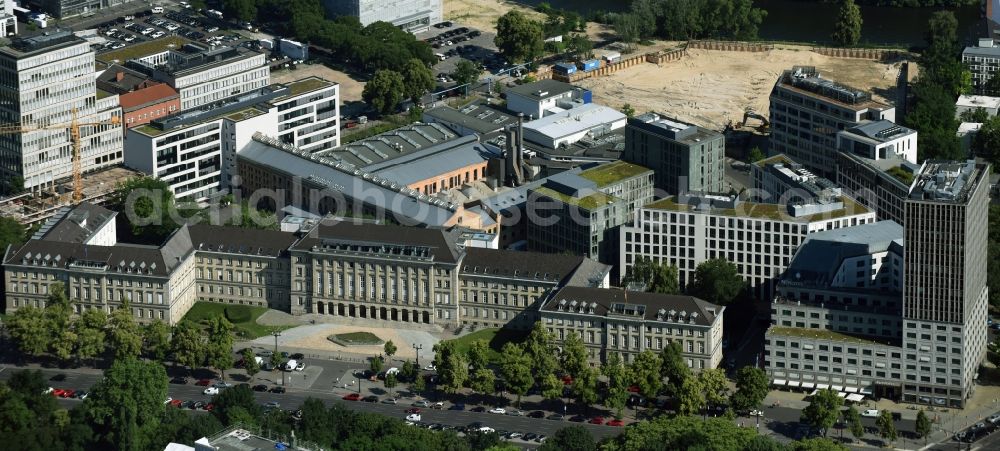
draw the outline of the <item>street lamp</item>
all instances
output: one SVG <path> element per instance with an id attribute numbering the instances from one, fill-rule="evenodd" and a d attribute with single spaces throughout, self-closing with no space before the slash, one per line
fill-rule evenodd
<path id="1" fill-rule="evenodd" d="M 419 357 L 419 353 L 422 348 L 423 348 L 422 344 L 418 345 L 419 344 L 412 344 L 412 348 L 416 351 L 416 364 L 418 368 L 417 367 L 418 371 L 420 368 Z"/>
<path id="2" fill-rule="evenodd" d="M 278 354 L 278 339 L 281 335 L 281 331 L 273 331 L 272 334 L 274 336 L 275 340 L 274 355 L 277 356 Z M 282 376 L 282 385 L 284 388 L 285 384 L 285 374 L 283 370 L 284 369 L 278 368 L 279 372 L 281 372 Z"/>

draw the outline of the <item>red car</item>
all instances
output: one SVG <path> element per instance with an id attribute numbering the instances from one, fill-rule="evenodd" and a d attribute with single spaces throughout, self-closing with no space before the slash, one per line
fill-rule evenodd
<path id="1" fill-rule="evenodd" d="M 172 399 L 169 404 L 174 407 L 178 407 L 178 408 L 182 405 L 182 401 L 178 399 Z"/>
<path id="2" fill-rule="evenodd" d="M 569 375 L 564 375 L 561 379 L 564 384 L 565 385 L 569 385 L 573 383 L 573 378 Z"/>
<path id="3" fill-rule="evenodd" d="M 594 424 L 599 425 L 604 424 L 604 418 L 602 417 L 593 417 L 589 422 L 590 424 Z"/>
<path id="4" fill-rule="evenodd" d="M 210 403 L 209 403 L 204 406 L 204 410 L 207 411 L 211 411 L 214 409 L 214 405 Z"/>
<path id="5" fill-rule="evenodd" d="M 60 397 L 65 398 L 71 398 L 75 395 L 75 390 L 71 389 L 65 389 L 60 396 Z"/>
<path id="6" fill-rule="evenodd" d="M 605 425 L 610 426 L 620 427 L 624 425 L 623 421 L 619 419 L 615 419 L 608 421 Z"/>
<path id="7" fill-rule="evenodd" d="M 63 389 L 55 389 L 50 393 L 55 397 L 62 397 L 65 392 L 65 390 Z"/>
<path id="8" fill-rule="evenodd" d="M 640 391 L 640 390 L 639 386 L 635 385 L 630 385 L 627 390 L 630 392 L 635 393 L 639 393 Z"/>
<path id="9" fill-rule="evenodd" d="M 211 380 L 207 379 L 202 379 L 198 381 L 197 380 L 196 385 L 201 386 L 208 386 L 211 384 Z"/>
<path id="10" fill-rule="evenodd" d="M 405 413 L 410 414 L 419 414 L 421 413 L 421 409 L 414 407 L 413 407 L 406 410 Z"/>
<path id="11" fill-rule="evenodd" d="M 358 401 L 361 399 L 361 395 L 357 393 L 350 393 L 342 398 L 343 400 L 354 401 Z"/>

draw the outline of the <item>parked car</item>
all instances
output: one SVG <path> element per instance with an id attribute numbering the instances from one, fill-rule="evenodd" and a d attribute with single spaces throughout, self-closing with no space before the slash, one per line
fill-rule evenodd
<path id="1" fill-rule="evenodd" d="M 524 413 L 519 410 L 513 409 L 511 410 L 506 412 L 505 414 L 509 416 L 524 416 Z"/>
<path id="2" fill-rule="evenodd" d="M 221 389 L 228 388 L 234 386 L 230 383 L 229 383 L 221 381 L 212 385 L 213 387 Z"/>
<path id="3" fill-rule="evenodd" d="M 268 388 L 267 385 L 263 384 L 259 384 L 252 387 L 253 390 L 259 392 L 266 392 Z"/>
<path id="4" fill-rule="evenodd" d="M 590 420 L 589 421 L 590 424 L 602 425 L 605 421 L 603 417 L 597 416 L 599 417 L 595 417 Z"/>
<path id="5" fill-rule="evenodd" d="M 211 385 L 211 380 L 209 379 L 201 379 L 195 383 L 197 384 L 195 385 L 202 386 L 207 386 Z"/>
<path id="6" fill-rule="evenodd" d="M 276 409 L 280 408 L 280 404 L 276 401 L 272 401 L 267 403 L 262 406 L 266 409 Z"/>
<path id="7" fill-rule="evenodd" d="M 73 398 L 75 394 L 75 390 L 71 389 L 65 389 L 60 396 L 63 398 Z"/>
<path id="8" fill-rule="evenodd" d="M 304 359 L 304 354 L 300 353 L 294 353 L 290 355 L 290 357 L 291 359 L 300 360 Z"/>
<path id="9" fill-rule="evenodd" d="M 215 395 L 219 394 L 219 388 L 215 387 L 207 387 L 203 392 L 203 394 L 208 395 Z"/>
<path id="10" fill-rule="evenodd" d="M 478 412 L 480 413 L 485 412 L 487 411 L 486 407 L 482 406 L 476 406 L 469 411 L 474 412 Z"/>
<path id="11" fill-rule="evenodd" d="M 294 367 L 295 371 L 303 371 L 305 368 L 305 364 L 304 362 L 300 362 Z"/>
<path id="12" fill-rule="evenodd" d="M 879 410 L 875 409 L 868 409 L 861 412 L 861 416 L 863 417 L 867 417 L 874 418 L 879 416 Z"/>
<path id="13" fill-rule="evenodd" d="M 443 410 L 445 408 L 443 402 L 437 402 L 430 406 L 433 409 L 439 410 Z"/>
<path id="14" fill-rule="evenodd" d="M 378 396 L 372 395 L 370 395 L 363 398 L 362 401 L 372 403 L 378 402 Z"/>
<path id="15" fill-rule="evenodd" d="M 351 393 L 347 395 L 346 395 L 342 398 L 343 400 L 354 401 L 358 401 L 361 399 L 361 395 L 358 393 Z"/>
<path id="16" fill-rule="evenodd" d="M 540 410 L 536 410 L 527 415 L 528 417 L 533 418 L 544 418 L 545 416 L 545 412 Z"/>
<path id="17" fill-rule="evenodd" d="M 461 403 L 456 403 L 458 404 L 454 404 L 448 408 L 448 410 L 452 410 L 461 411 L 465 410 L 465 405 Z"/>
<path id="18" fill-rule="evenodd" d="M 565 416 L 561 414 L 555 413 L 546 417 L 546 419 L 550 420 L 559 421 L 563 421 L 565 418 Z"/>
<path id="19" fill-rule="evenodd" d="M 416 407 L 412 407 L 405 410 L 405 413 L 411 414 L 413 413 L 417 413 L 417 414 L 421 413 L 421 409 Z"/>
<path id="20" fill-rule="evenodd" d="M 429 407 L 430 403 L 428 401 L 424 400 L 415 401 L 412 405 L 416 407 Z"/>
<path id="21" fill-rule="evenodd" d="M 506 413 L 506 409 L 500 407 L 496 407 L 494 408 L 489 410 L 489 413 L 496 414 L 501 414 L 501 415 Z"/>
<path id="22" fill-rule="evenodd" d="M 184 385 L 182 384 L 187 384 L 188 380 L 186 377 L 178 376 L 179 377 L 175 377 L 170 380 L 170 383 L 175 384 L 179 384 Z"/>
<path id="23" fill-rule="evenodd" d="M 175 407 L 180 408 L 183 403 L 181 400 L 177 399 L 173 399 L 170 403 L 171 406 Z"/>
<path id="24" fill-rule="evenodd" d="M 270 389 L 270 393 L 282 394 L 286 392 L 285 388 L 282 386 L 275 386 Z"/>
<path id="25" fill-rule="evenodd" d="M 624 425 L 623 421 L 619 419 L 613 419 L 606 422 L 606 426 L 620 427 Z"/>
<path id="26" fill-rule="evenodd" d="M 413 413 L 406 416 L 406 420 L 408 421 L 415 422 L 420 422 L 422 419 L 421 415 L 417 413 Z"/>

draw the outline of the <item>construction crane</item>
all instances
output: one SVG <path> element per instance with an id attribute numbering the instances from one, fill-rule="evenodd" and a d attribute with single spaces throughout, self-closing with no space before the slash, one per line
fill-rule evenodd
<path id="1" fill-rule="evenodd" d="M 83 196 L 81 160 L 80 127 L 110 125 L 117 125 L 121 122 L 119 116 L 114 116 L 109 120 L 103 121 L 83 122 L 79 122 L 76 108 L 73 108 L 71 122 L 67 123 L 44 126 L 14 124 L 0 125 L 0 134 L 20 134 L 33 131 L 67 129 L 70 131 L 72 147 L 72 159 L 73 195 L 72 197 L 73 203 L 78 203 L 82 200 Z"/>

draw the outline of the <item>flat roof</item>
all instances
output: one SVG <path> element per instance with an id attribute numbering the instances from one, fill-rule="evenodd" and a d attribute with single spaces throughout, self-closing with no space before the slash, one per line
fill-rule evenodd
<path id="1" fill-rule="evenodd" d="M 95 58 L 109 64 L 116 62 L 124 62 L 128 60 L 139 58 L 179 48 L 193 41 L 180 36 L 165 36 L 165 37 L 127 46 L 123 48 L 99 54 Z"/>
<path id="2" fill-rule="evenodd" d="M 809 338 L 860 344 L 881 344 L 877 340 L 846 334 L 824 329 L 814 329 L 787 327 L 772 326 L 767 330 L 767 334 L 773 336 L 783 336 L 797 338 Z"/>
<path id="3" fill-rule="evenodd" d="M 626 119 L 626 115 L 614 109 L 601 105 L 591 103 L 581 105 L 571 109 L 544 117 L 524 124 L 524 129 L 533 131 L 547 137 L 556 139 L 571 135 Z"/>
<path id="4" fill-rule="evenodd" d="M 512 94 L 536 100 L 539 100 L 560 95 L 573 90 L 575 87 L 571 84 L 550 79 L 547 79 L 508 88 L 504 92 L 509 95 Z"/>
<path id="5" fill-rule="evenodd" d="M 543 186 L 531 190 L 537 193 L 549 197 L 567 204 L 576 206 L 588 210 L 593 210 L 614 202 L 618 199 L 599 191 L 597 191 L 582 197 L 574 197 L 557 191 L 547 187 Z"/>
<path id="6" fill-rule="evenodd" d="M 996 57 L 1000 57 L 1000 47 L 985 47 L 972 46 L 966 47 L 963 51 L 963 55 L 984 56 Z"/>
<path id="7" fill-rule="evenodd" d="M 272 103 L 280 103 L 280 102 L 299 95 L 319 90 L 336 85 L 337 83 L 314 76 L 309 77 L 282 84 L 289 88 L 289 93 L 272 100 Z"/>
<path id="8" fill-rule="evenodd" d="M 648 172 L 652 173 L 652 169 L 620 160 L 609 163 L 603 164 L 593 168 L 585 170 L 579 173 L 580 177 L 590 180 L 596 183 L 598 187 L 602 187 L 641 175 Z"/>
<path id="9" fill-rule="evenodd" d="M 51 30 L 42 30 L 32 34 L 25 33 L 24 35 L 12 38 L 10 44 L 0 48 L 0 52 L 16 59 L 34 56 L 50 52 L 57 49 L 87 43 L 87 41 L 75 35 L 71 29 L 57 29 Z"/>
<path id="10" fill-rule="evenodd" d="M 956 102 L 956 106 L 972 108 L 1000 109 L 1000 97 L 985 96 L 979 95 L 960 95 Z"/>
<path id="11" fill-rule="evenodd" d="M 697 208 L 693 205 L 681 204 L 676 201 L 677 196 L 671 196 L 648 204 L 643 208 L 703 214 L 709 214 L 750 218 L 800 222 L 811 222 L 815 220 L 835 219 L 847 216 L 868 213 L 868 209 L 847 196 L 840 197 L 844 207 L 838 209 L 810 215 L 792 216 L 788 211 L 789 205 L 772 204 L 751 202 L 741 202 L 737 208 L 720 208 L 712 207 L 705 209 Z"/>
<path id="12" fill-rule="evenodd" d="M 462 137 L 446 126 L 436 123 L 417 123 L 413 124 L 388 131 L 378 135 L 350 143 L 337 148 L 319 151 L 316 155 L 325 157 L 370 171 L 382 170 L 381 164 L 411 153 L 423 151 L 436 147 L 455 145 L 464 141 L 478 139 L 474 136 Z"/>
<path id="13" fill-rule="evenodd" d="M 869 255 L 890 250 L 902 255 L 904 248 L 904 230 L 902 226 L 890 220 L 812 233 L 807 235 L 805 241 L 800 245 L 781 278 L 784 281 L 809 284 L 815 286 L 828 286 L 834 282 L 834 278 L 845 259 Z"/>
<path id="14" fill-rule="evenodd" d="M 815 67 L 805 66 L 797 66 L 790 70 L 785 70 L 774 85 L 787 89 L 792 90 L 811 97 L 820 98 L 831 103 L 851 110 L 858 111 L 875 108 L 880 109 L 894 108 L 890 105 L 876 101 L 872 98 L 869 92 L 848 86 L 822 77 Z"/>
<path id="15" fill-rule="evenodd" d="M 917 133 L 913 130 L 888 120 L 878 120 L 863 123 L 857 126 L 847 129 L 848 133 L 863 137 L 875 142 L 884 143 L 898 138 Z"/>
<path id="16" fill-rule="evenodd" d="M 480 164 L 502 156 L 501 150 L 473 141 L 458 143 L 458 145 L 426 152 L 416 152 L 386 161 L 381 164 L 371 166 L 365 169 L 372 173 L 406 185 L 436 177 L 473 165 Z"/>
<path id="17" fill-rule="evenodd" d="M 508 125 L 514 125 L 517 121 L 516 117 L 484 104 L 475 102 L 469 105 L 456 109 L 446 105 L 424 111 L 423 115 L 446 123 L 470 129 L 479 134 L 493 133 L 502 129 Z"/>

